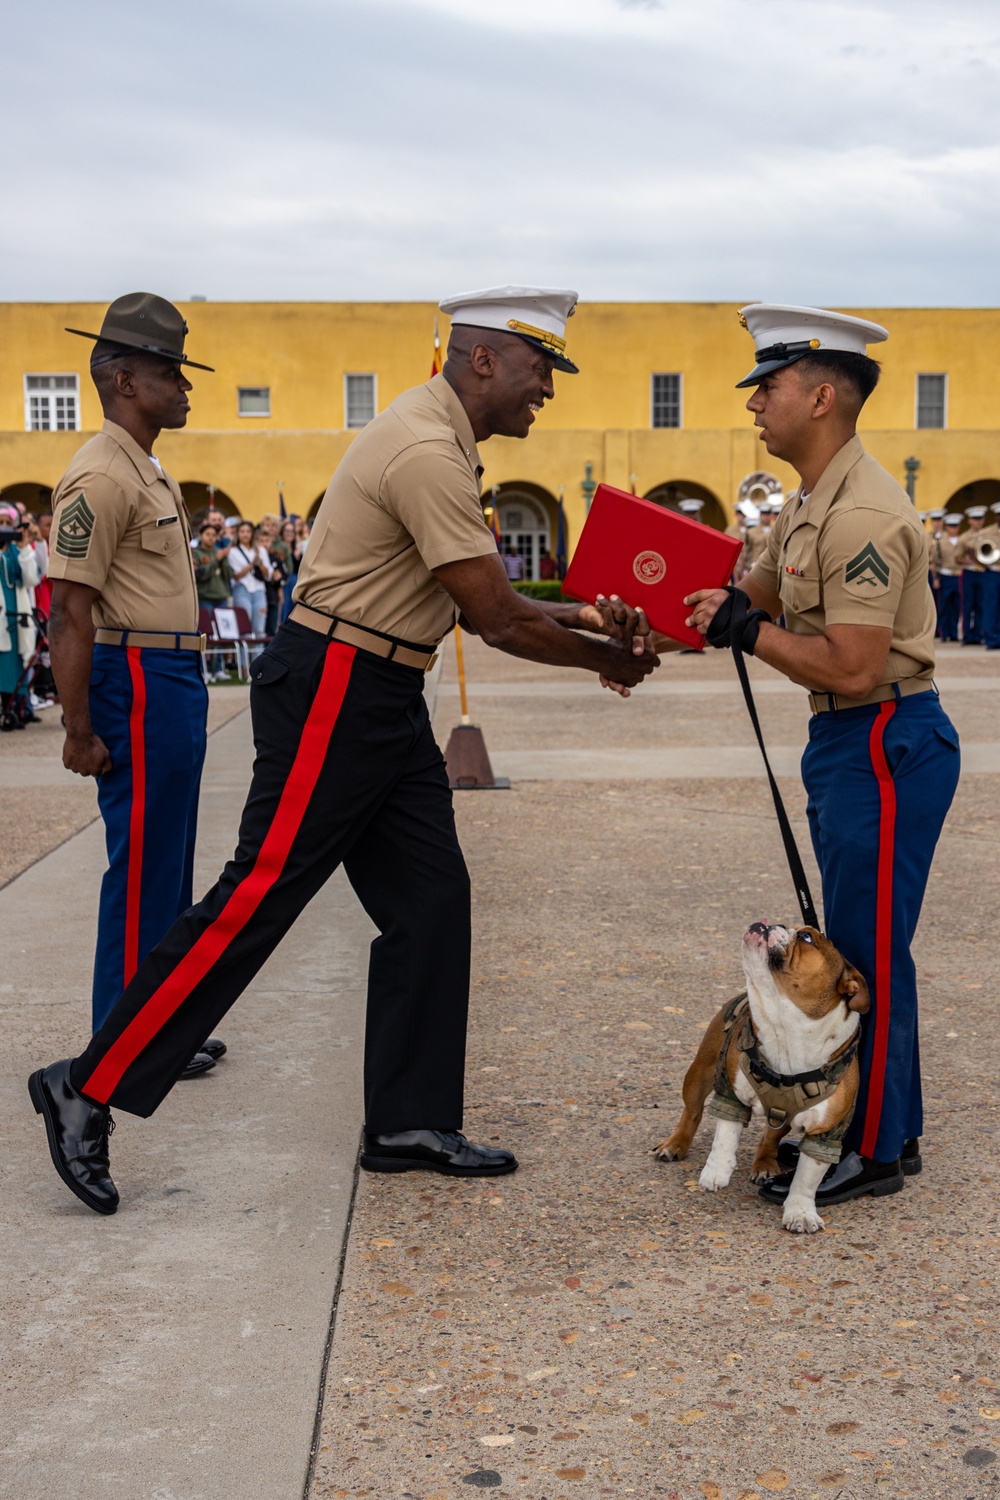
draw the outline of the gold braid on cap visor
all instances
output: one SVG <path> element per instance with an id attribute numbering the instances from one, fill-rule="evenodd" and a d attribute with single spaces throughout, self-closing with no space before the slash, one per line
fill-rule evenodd
<path id="1" fill-rule="evenodd" d="M 554 353 L 564 357 L 566 345 L 566 341 L 549 331 L 522 322 L 514 319 L 509 319 L 507 325 L 515 333 L 525 335 L 537 340 Z"/>

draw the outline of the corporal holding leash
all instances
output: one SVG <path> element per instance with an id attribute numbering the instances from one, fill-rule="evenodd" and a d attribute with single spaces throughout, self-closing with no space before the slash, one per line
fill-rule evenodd
<path id="1" fill-rule="evenodd" d="M 878 382 L 879 368 L 866 346 L 887 338 L 886 329 L 864 320 L 818 309 L 756 304 L 740 314 L 756 345 L 756 365 L 738 385 L 754 389 L 747 403 L 768 452 L 795 467 L 802 485 L 777 518 L 763 556 L 736 589 L 701 591 L 689 597 L 691 620 L 717 648 L 730 647 L 737 593 L 745 619 L 741 646 L 807 689 L 813 716 L 802 764 L 811 836 L 821 875 L 828 938 L 866 981 L 873 1006 L 861 1025 L 858 1098 L 840 1162 L 830 1166 L 815 1195 L 816 1209 L 867 1193 L 882 1195 L 902 1188 L 905 1172 L 919 1171 L 922 1122 L 915 970 L 910 950 L 936 844 L 957 785 L 960 760 L 958 735 L 941 706 L 933 680 L 935 611 L 927 577 L 926 539 L 919 516 L 898 483 L 866 453 L 856 432 L 857 417 Z M 785 1205 L 794 1186 L 791 1172 L 763 1185 L 763 1197 Z M 780 1159 L 795 1161 L 786 1143 Z"/>

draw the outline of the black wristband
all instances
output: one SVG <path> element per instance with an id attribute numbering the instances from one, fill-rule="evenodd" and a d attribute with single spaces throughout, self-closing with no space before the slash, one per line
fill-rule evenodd
<path id="1" fill-rule="evenodd" d="M 705 638 L 707 643 L 717 649 L 727 649 L 731 647 L 732 620 L 736 591 L 731 585 L 726 588 L 727 597 L 720 605 L 708 627 Z"/>
<path id="2" fill-rule="evenodd" d="M 767 612 L 761 609 L 754 609 L 749 612 L 747 616 L 741 639 L 741 644 L 744 654 L 753 655 L 759 632 L 762 623 L 771 623 L 771 617 Z"/>

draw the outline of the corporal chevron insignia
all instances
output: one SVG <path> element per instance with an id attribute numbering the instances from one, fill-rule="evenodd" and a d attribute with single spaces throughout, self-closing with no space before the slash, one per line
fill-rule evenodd
<path id="1" fill-rule="evenodd" d="M 69 559 L 80 560 L 87 557 L 96 517 L 86 501 L 86 495 L 82 492 L 61 510 L 55 548 L 56 553 Z"/>
<path id="2" fill-rule="evenodd" d="M 870 538 L 857 554 L 844 565 L 844 584 L 858 597 L 874 598 L 887 592 L 890 584 L 891 566 L 883 559 Z"/>

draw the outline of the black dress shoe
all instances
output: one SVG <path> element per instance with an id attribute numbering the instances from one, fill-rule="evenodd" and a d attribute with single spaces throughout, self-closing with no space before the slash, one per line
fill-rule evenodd
<path id="1" fill-rule="evenodd" d="M 517 1170 L 518 1162 L 511 1152 L 470 1143 L 461 1133 L 433 1130 L 411 1130 L 386 1134 L 364 1134 L 360 1162 L 364 1170 L 376 1172 L 401 1172 L 413 1170 L 428 1170 L 455 1176 L 498 1176 Z"/>
<path id="2" fill-rule="evenodd" d="M 900 1156 L 900 1167 L 905 1176 L 918 1175 L 922 1170 L 922 1161 L 919 1138 L 911 1138 L 904 1143 Z M 794 1172 L 797 1165 L 800 1153 L 799 1142 L 784 1140 L 778 1146 L 777 1157 L 780 1165 L 790 1172 Z"/>
<path id="3" fill-rule="evenodd" d="M 28 1084 L 29 1094 L 35 1109 L 44 1118 L 52 1161 L 60 1177 L 75 1195 L 89 1207 L 102 1214 L 115 1214 L 119 1204 L 119 1195 L 110 1174 L 108 1141 L 114 1125 L 109 1108 L 92 1103 L 73 1088 L 70 1082 L 71 1059 L 66 1059 L 32 1074 Z"/>
<path id="4" fill-rule="evenodd" d="M 829 1168 L 817 1190 L 815 1199 L 817 1210 L 867 1194 L 881 1196 L 896 1193 L 904 1187 L 904 1176 L 898 1159 L 890 1163 L 882 1163 L 851 1152 L 840 1161 Z M 787 1172 L 764 1183 L 759 1190 L 759 1195 L 768 1201 L 784 1205 L 788 1196 L 795 1173 Z"/>
<path id="5" fill-rule="evenodd" d="M 207 1055 L 216 1061 L 227 1053 L 227 1045 L 220 1039 L 211 1037 L 202 1043 L 198 1050 Z"/>
<path id="6" fill-rule="evenodd" d="M 215 1067 L 215 1059 L 206 1052 L 199 1049 L 192 1057 L 179 1076 L 179 1080 L 188 1080 L 199 1076 Z"/>

